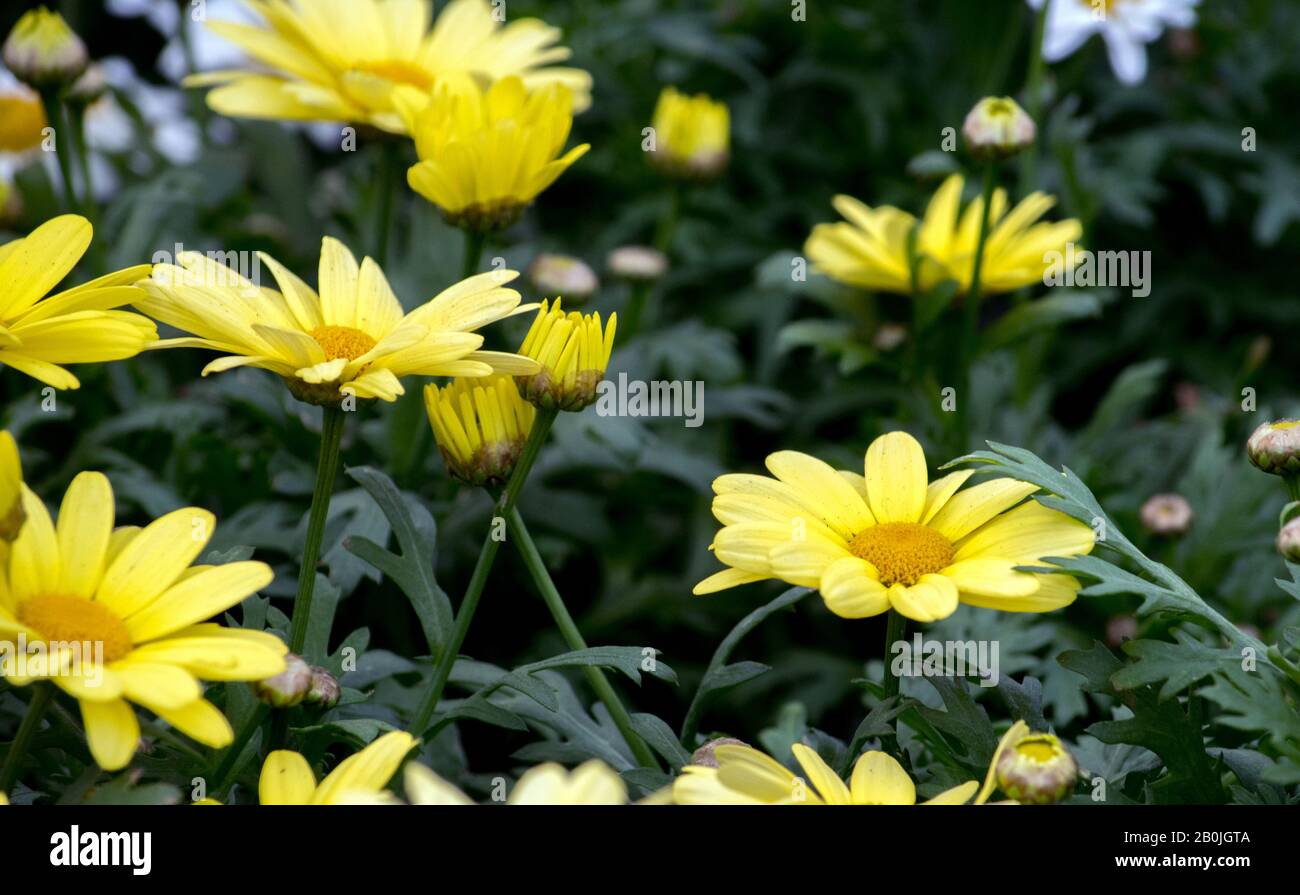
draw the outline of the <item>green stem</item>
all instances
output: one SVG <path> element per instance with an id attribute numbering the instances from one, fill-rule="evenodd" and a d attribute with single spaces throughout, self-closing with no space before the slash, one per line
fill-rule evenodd
<path id="1" fill-rule="evenodd" d="M 396 141 L 386 140 L 380 145 L 379 174 L 378 181 L 379 195 L 376 204 L 375 239 L 374 260 L 382 267 L 386 266 L 392 224 L 394 197 L 400 187 L 401 147 Z"/>
<path id="2" fill-rule="evenodd" d="M 1024 95 L 1029 117 L 1040 127 L 1043 107 L 1042 85 L 1045 66 L 1042 50 L 1046 19 L 1049 3 L 1044 2 L 1036 17 L 1036 21 L 1029 53 L 1029 64 Z M 1026 147 L 1021 157 L 1020 184 L 1020 194 L 1025 195 L 1036 189 L 1038 152 L 1036 144 Z"/>
<path id="3" fill-rule="evenodd" d="M 75 142 L 72 137 L 71 128 L 65 125 L 62 102 L 57 91 L 47 89 L 40 92 L 50 123 L 54 128 L 55 138 L 55 155 L 64 188 L 65 200 L 69 211 L 79 212 L 81 208 L 74 185 L 71 160 L 69 156 L 75 153 Z M 62 145 L 67 147 L 66 153 Z"/>
<path id="4" fill-rule="evenodd" d="M 309 628 L 316 573 L 329 506 L 339 463 L 341 438 L 345 422 L 345 413 L 340 406 L 328 406 L 323 409 L 322 432 L 317 472 L 301 566 L 297 593 L 293 607 L 289 648 L 291 652 L 301 655 Z"/>
<path id="5" fill-rule="evenodd" d="M 567 646 L 574 651 L 587 650 L 587 645 L 555 585 L 521 515 L 513 507 L 506 518 L 510 534 L 516 539 L 520 553 Z M 608 710 L 617 728 L 641 767 L 658 770 L 659 766 L 652 751 L 634 731 L 630 715 L 600 668 L 589 666 L 582 670 L 593 690 Z"/>
<path id="6" fill-rule="evenodd" d="M 190 30 L 192 18 L 182 2 L 181 19 L 178 30 L 178 34 L 187 70 L 192 74 L 198 74 L 197 59 Z M 207 147 L 209 142 L 208 127 L 208 110 L 201 91 L 187 90 L 192 116 L 198 125 L 201 146 Z"/>
<path id="7" fill-rule="evenodd" d="M 899 678 L 893 673 L 891 660 L 894 644 L 904 639 L 906 632 L 907 618 L 900 613 L 892 609 L 887 612 L 887 624 L 883 658 L 884 664 L 884 670 L 882 683 L 885 699 L 899 695 L 900 685 Z"/>
<path id="8" fill-rule="evenodd" d="M 478 272 L 482 254 L 486 241 L 486 233 L 475 230 L 465 229 L 464 234 L 465 241 L 464 250 L 464 258 L 462 270 L 462 280 L 470 277 Z"/>
<path id="9" fill-rule="evenodd" d="M 227 780 L 235 768 L 235 764 L 246 749 L 247 745 L 270 711 L 269 705 L 259 704 L 254 709 L 252 714 L 234 741 L 222 754 L 220 762 L 210 776 L 211 782 L 210 795 L 215 796 L 223 791 Z"/>
<path id="10" fill-rule="evenodd" d="M 674 182 L 669 187 L 667 208 L 657 227 L 654 244 L 655 248 L 666 256 L 670 255 L 673 238 L 680 215 L 682 202 L 681 187 Z"/>
<path id="11" fill-rule="evenodd" d="M 469 583 L 456 616 L 456 623 L 451 640 L 443 648 L 424 698 L 415 716 L 412 732 L 420 736 L 428 729 L 461 647 L 467 635 L 501 542 L 494 537 L 491 527 L 485 538 Z M 557 410 L 539 409 L 528 439 L 507 485 L 496 503 L 494 517 L 506 518 L 512 509 L 557 415 Z"/>
<path id="12" fill-rule="evenodd" d="M 995 162 L 989 161 L 985 170 L 983 183 L 981 216 L 969 290 L 964 298 L 962 340 L 960 368 L 958 372 L 960 384 L 957 393 L 958 404 L 957 408 L 959 437 L 958 452 L 964 452 L 969 444 L 969 420 L 971 368 L 974 364 L 978 348 L 978 329 L 984 256 L 988 234 L 991 205 L 997 181 L 997 168 Z"/>
<path id="13" fill-rule="evenodd" d="M 42 718 L 50 704 L 54 694 L 54 686 L 48 682 L 43 681 L 34 684 L 32 697 L 23 720 L 9 749 L 0 773 L 0 795 L 7 794 L 17 779 L 22 763 L 30 746 L 33 737 L 39 728 Z"/>
<path id="14" fill-rule="evenodd" d="M 1283 479 L 1291 501 L 1300 501 L 1300 475 L 1293 474 L 1284 476 Z"/>
<path id="15" fill-rule="evenodd" d="M 631 293 L 625 310 L 620 320 L 616 338 L 620 343 L 625 344 L 633 339 L 641 324 L 651 289 L 651 284 L 647 282 L 637 282 L 631 285 Z"/>

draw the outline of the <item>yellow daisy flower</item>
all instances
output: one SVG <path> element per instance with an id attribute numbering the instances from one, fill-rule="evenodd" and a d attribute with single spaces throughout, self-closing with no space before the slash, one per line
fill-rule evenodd
<path id="1" fill-rule="evenodd" d="M 432 384 L 426 385 L 424 395 L 426 410 L 436 441 L 450 474 L 471 485 L 497 486 L 505 483 L 516 465 L 534 421 L 536 409 L 520 397 L 516 384 L 510 376 L 493 376 L 481 378 L 459 378 L 441 388 Z"/>
<path id="2" fill-rule="evenodd" d="M 257 285 L 199 253 L 181 253 L 178 265 L 156 265 L 136 306 L 157 319 L 193 336 L 163 340 L 151 348 L 198 347 L 226 353 L 203 368 L 203 375 L 243 366 L 257 366 L 280 375 L 298 399 L 319 404 L 337 404 L 347 395 L 393 401 L 405 392 L 399 377 L 413 375 L 486 376 L 498 370 L 510 374 L 535 372 L 535 362 L 509 353 L 479 350 L 484 338 L 474 331 L 485 325 L 526 310 L 516 291 L 502 287 L 519 275 L 514 271 L 500 270 L 469 277 L 406 315 L 379 266 L 367 256 L 359 266 L 351 252 L 338 241 L 327 236 L 322 243 L 319 272 L 319 294 L 265 253 L 258 253 L 282 291 Z"/>
<path id="3" fill-rule="evenodd" d="M 261 805 L 341 805 L 397 801 L 384 789 L 418 740 L 406 731 L 393 731 L 377 738 L 360 751 L 343 760 L 318 784 L 307 760 L 299 753 L 289 750 L 277 750 L 270 753 L 265 760 L 259 782 L 259 800 Z"/>
<path id="4" fill-rule="evenodd" d="M 685 765 L 672 785 L 673 802 L 684 805 L 768 804 L 853 805 L 916 805 L 916 787 L 898 760 L 881 751 L 866 751 L 856 760 L 847 786 L 816 751 L 799 742 L 792 746 L 793 754 L 807 778 L 799 777 L 771 757 L 746 745 L 719 745 L 714 752 L 718 766 Z M 983 785 L 975 779 L 951 788 L 920 804 L 927 805 L 956 805 L 969 803 L 985 804 L 995 789 L 995 770 L 1004 751 L 1029 731 L 1023 721 L 1014 724 L 997 746 Z"/>
<path id="5" fill-rule="evenodd" d="M 32 157 L 40 148 L 44 139 L 44 129 L 49 126 L 42 101 L 36 92 L 16 82 L 12 87 L 0 88 L 0 157 L 11 156 L 22 158 Z"/>
<path id="6" fill-rule="evenodd" d="M 90 222 L 78 215 L 62 215 L 43 224 L 24 239 L 14 240 L 0 247 L 0 365 L 6 365 L 57 389 L 78 389 L 79 380 L 60 364 L 93 363 L 133 357 L 158 337 L 153 322 L 138 314 L 117 310 L 143 295 L 132 283 L 149 274 L 149 264 L 132 267 L 99 278 L 52 296 L 45 295 L 68 275 L 90 245 L 93 231 Z"/>
<path id="7" fill-rule="evenodd" d="M 508 795 L 507 805 L 625 805 L 628 800 L 626 785 L 617 773 L 599 760 L 591 759 L 570 772 L 558 763 L 550 762 L 531 768 L 520 777 Z M 417 805 L 471 805 L 475 803 L 460 790 L 421 764 L 408 764 L 405 774 L 406 794 L 411 803 Z"/>
<path id="8" fill-rule="evenodd" d="M 6 557 L 0 601 L 0 639 L 5 645 L 4 677 L 18 687 L 46 678 L 79 702 L 91 753 L 102 768 L 113 771 L 128 764 L 140 740 L 140 728 L 130 703 L 140 704 L 183 733 L 214 749 L 232 742 L 231 728 L 222 713 L 204 698 L 199 678 L 216 681 L 254 681 L 283 672 L 285 647 L 274 635 L 203 622 L 234 606 L 273 580 L 270 567 L 254 560 L 215 566 L 190 566 L 211 538 L 216 519 L 206 510 L 186 507 L 163 516 L 143 528 L 114 528 L 114 498 L 108 479 L 98 472 L 78 474 L 66 492 L 55 526 L 43 503 L 25 485 L 22 490 L 26 521 Z"/>
<path id="9" fill-rule="evenodd" d="M 189 77 L 187 85 L 221 84 L 208 95 L 208 106 L 223 114 L 240 117 L 360 123 L 403 134 L 405 125 L 392 104 L 395 87 L 408 86 L 426 93 L 449 75 L 465 75 L 489 84 L 510 76 L 519 76 L 530 90 L 558 83 L 572 92 L 579 111 L 590 104 L 591 77 L 586 71 L 552 65 L 570 57 L 569 49 L 557 45 L 561 31 L 535 18 L 517 19 L 502 27 L 489 0 L 456 0 L 446 5 L 430 31 L 432 4 L 427 0 L 246 0 L 246 5 L 265 20 L 264 27 L 210 20 L 208 28 L 241 48 L 271 71 L 230 70 Z"/>
<path id="10" fill-rule="evenodd" d="M 556 83 L 528 91 L 520 77 L 503 78 L 484 91 L 470 76 L 459 76 L 440 80 L 431 97 L 411 89 L 396 92 L 397 107 L 414 139 L 420 161 L 407 172 L 411 188 L 440 208 L 450 223 L 483 232 L 509 227 L 533 200 L 591 147 L 582 144 L 561 155 L 572 125 L 572 100 L 570 90 Z"/>
<path id="11" fill-rule="evenodd" d="M 908 249 L 910 235 L 915 228 L 917 260 L 916 287 L 923 292 L 946 280 L 956 280 L 961 293 L 969 292 L 983 204 L 981 196 L 960 210 L 964 180 L 953 174 L 939 187 L 920 222 L 910 213 L 888 206 L 872 208 L 851 197 L 839 194 L 832 203 L 847 222 L 817 224 L 806 242 L 805 252 L 817 269 L 839 282 L 876 291 L 912 294 L 913 284 Z M 1006 191 L 999 189 L 994 192 L 981 277 L 981 292 L 985 295 L 1008 292 L 1040 282 L 1051 265 L 1043 257 L 1050 252 L 1065 253 L 1067 243 L 1078 242 L 1083 230 L 1076 218 L 1053 223 L 1035 223 L 1056 203 L 1054 198 L 1037 191 L 1008 212 Z"/>
<path id="12" fill-rule="evenodd" d="M 0 541 L 11 542 L 18 534 L 26 518 L 22 498 L 23 479 L 21 461 L 15 440 L 9 432 L 0 430 Z"/>
<path id="13" fill-rule="evenodd" d="M 1007 611 L 1044 612 L 1073 603 L 1080 585 L 1068 575 L 1016 571 L 1017 566 L 1044 565 L 1042 557 L 1069 557 L 1091 552 L 1094 530 L 1064 514 L 1027 499 L 1038 487 L 1005 477 L 960 490 L 974 470 L 962 470 L 928 483 L 926 459 L 919 443 L 905 432 L 892 432 L 874 440 L 865 455 L 865 475 L 838 469 L 806 454 L 787 450 L 769 455 L 766 466 L 776 478 L 745 474 L 727 474 L 714 481 L 713 512 L 723 525 L 710 548 L 728 568 L 700 582 L 693 591 L 701 595 L 769 578 L 818 589 L 829 610 L 845 618 L 862 618 L 894 610 L 915 621 L 928 622 L 948 617 L 962 603 Z"/>
<path id="14" fill-rule="evenodd" d="M 536 360 L 541 369 L 532 375 L 516 375 L 521 395 L 541 408 L 579 411 L 596 400 L 599 383 L 604 379 L 613 349 L 617 327 L 617 313 L 611 314 L 607 324 L 603 326 L 599 312 L 586 315 L 563 311 L 560 297 L 551 304 L 544 300 L 520 348 L 520 354 Z"/>
<path id="15" fill-rule="evenodd" d="M 727 105 L 704 94 L 689 96 L 670 86 L 663 89 L 658 99 L 652 122 L 655 134 L 654 148 L 649 158 L 656 166 L 673 176 L 710 178 L 722 172 L 729 160 L 729 113 Z"/>

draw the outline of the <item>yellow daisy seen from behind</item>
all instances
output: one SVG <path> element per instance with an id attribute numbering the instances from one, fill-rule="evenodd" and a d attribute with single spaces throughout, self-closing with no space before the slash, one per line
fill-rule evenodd
<path id="1" fill-rule="evenodd" d="M 1092 528 L 1027 498 L 1039 488 L 1010 478 L 997 479 L 961 490 L 974 471 L 962 469 L 929 483 L 923 447 L 908 433 L 894 432 L 875 439 L 866 453 L 863 473 L 835 469 L 819 459 L 791 450 L 769 455 L 766 466 L 775 478 L 746 474 L 727 474 L 714 481 L 713 513 L 723 525 L 710 547 L 728 568 L 697 584 L 695 594 L 707 594 L 746 583 L 774 578 L 819 590 L 829 610 L 845 618 L 863 618 L 894 610 L 915 621 L 928 622 L 948 617 L 962 603 L 1007 611 L 1043 612 L 1073 603 L 1079 583 L 1068 575 L 1016 571 L 1019 566 L 1045 565 L 1043 557 L 1070 557 L 1090 553 L 1094 540 Z"/>
<path id="2" fill-rule="evenodd" d="M 64 215 L 43 224 L 26 237 L 0 246 L 0 363 L 58 389 L 78 389 L 79 380 L 61 365 L 105 362 L 133 357 L 157 339 L 156 327 L 147 317 L 118 309 L 132 303 L 144 295 L 133 283 L 148 275 L 150 265 L 142 265 L 115 272 L 53 295 L 47 295 L 69 274 L 90 245 L 93 233 L 91 223 L 78 215 Z"/>
<path id="3" fill-rule="evenodd" d="M 911 295 L 914 285 L 909 243 L 915 230 L 916 269 L 915 288 L 922 293 L 947 280 L 956 280 L 960 294 L 970 289 L 983 205 L 982 196 L 961 209 L 964 179 L 953 174 L 936 190 L 921 222 L 909 213 L 890 206 L 873 208 L 847 195 L 836 196 L 832 204 L 846 221 L 816 225 L 805 244 L 805 254 L 813 261 L 815 269 L 842 283 L 877 291 Z M 1043 282 L 1045 273 L 1051 268 L 1050 253 L 1066 254 L 1068 244 L 1079 241 L 1083 228 L 1076 218 L 1053 223 L 1038 221 L 1056 203 L 1054 198 L 1037 191 L 1009 210 L 1006 191 L 999 189 L 994 192 L 981 276 L 981 292 L 985 295 L 1004 293 Z"/>
<path id="4" fill-rule="evenodd" d="M 215 520 L 210 512 L 195 507 L 176 510 L 143 527 L 114 527 L 114 497 L 108 479 L 98 472 L 78 474 L 66 492 L 55 525 L 41 500 L 23 486 L 24 525 L 9 549 L 0 599 L 0 640 L 6 644 L 3 677 L 18 687 L 47 679 L 78 701 L 91 753 L 102 768 L 113 771 L 128 764 L 140 741 L 140 727 L 131 703 L 138 704 L 197 741 L 216 749 L 230 744 L 233 732 L 223 714 L 205 699 L 200 681 L 256 681 L 283 672 L 286 647 L 271 634 L 205 623 L 270 583 L 273 572 L 264 562 L 246 561 L 214 566 L 192 565 L 212 536 Z"/>
<path id="5" fill-rule="evenodd" d="M 671 176 L 687 178 L 709 178 L 718 175 L 728 165 L 730 153 L 730 121 L 727 105 L 704 94 L 686 95 L 670 86 L 661 91 L 653 116 L 654 144 L 650 157 L 653 164 Z"/>
<path id="6" fill-rule="evenodd" d="M 261 367 L 282 376 L 295 396 L 310 403 L 338 405 L 347 395 L 393 401 L 405 391 L 399 379 L 408 375 L 487 376 L 496 371 L 512 374 L 534 372 L 535 362 L 509 353 L 480 350 L 485 338 L 475 330 L 521 311 L 519 293 L 503 286 L 519 275 L 514 271 L 500 270 L 473 276 L 447 289 L 409 313 L 405 313 L 381 269 L 370 257 L 358 264 L 352 253 L 337 240 L 327 237 L 322 241 L 318 292 L 266 254 L 259 256 L 280 287 L 280 292 L 256 284 L 200 253 L 181 253 L 177 263 L 156 266 L 137 307 L 159 320 L 193 335 L 157 342 L 155 348 L 200 347 L 225 354 L 204 367 L 203 375 L 245 366 Z"/>
<path id="7" fill-rule="evenodd" d="M 394 90 L 402 86 L 426 93 L 445 78 L 461 75 L 489 84 L 516 75 L 529 89 L 561 84 L 575 95 L 579 109 L 588 106 L 592 79 L 586 71 L 553 65 L 570 57 L 569 49 L 557 45 L 561 31 L 535 18 L 520 18 L 503 25 L 489 0 L 453 0 L 443 8 L 431 30 L 433 6 L 430 0 L 246 0 L 245 5 L 263 20 L 262 26 L 210 20 L 206 27 L 240 47 L 260 66 L 256 69 L 211 72 L 188 78 L 187 85 L 219 85 L 207 95 L 210 108 L 234 117 L 350 122 L 403 134 L 405 126 L 393 103 Z"/>
<path id="8" fill-rule="evenodd" d="M 10 432 L 6 430 L 0 432 L 0 541 L 8 542 L 16 538 L 26 518 L 23 503 L 23 482 L 21 460 L 16 443 Z"/>
<path id="9" fill-rule="evenodd" d="M 262 805 L 340 805 L 395 801 L 386 791 L 386 787 L 412 748 L 418 744 L 417 739 L 407 732 L 393 731 L 377 738 L 360 751 L 343 760 L 319 783 L 306 759 L 299 753 L 289 750 L 277 750 L 270 753 L 265 760 L 259 782 L 259 800 Z"/>

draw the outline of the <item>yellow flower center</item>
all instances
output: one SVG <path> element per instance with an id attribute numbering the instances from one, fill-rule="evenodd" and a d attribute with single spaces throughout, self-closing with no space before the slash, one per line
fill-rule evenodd
<path id="1" fill-rule="evenodd" d="M 17 607 L 17 618 L 22 624 L 37 631 L 47 644 L 58 643 L 102 644 L 104 662 L 108 663 L 124 657 L 131 652 L 133 645 L 129 632 L 124 623 L 110 610 L 101 604 L 77 597 L 55 596 L 41 596 L 28 599 Z"/>
<path id="2" fill-rule="evenodd" d="M 1095 11 L 1100 10 L 1105 14 L 1110 12 L 1114 7 L 1118 0 L 1078 0 L 1081 4 L 1090 9 Z"/>
<path id="3" fill-rule="evenodd" d="M 353 327 L 328 325 L 315 328 L 310 334 L 323 350 L 328 361 L 340 358 L 355 360 L 375 347 L 376 341 L 366 333 Z"/>
<path id="4" fill-rule="evenodd" d="M 848 545 L 852 554 L 872 564 L 878 572 L 881 583 L 889 587 L 896 583 L 910 586 L 916 584 L 923 575 L 938 572 L 952 563 L 955 553 L 952 543 L 941 534 L 921 524 L 896 522 L 878 524 L 858 532 Z"/>
<path id="5" fill-rule="evenodd" d="M 394 83 L 410 85 L 427 92 L 433 86 L 433 78 L 427 70 L 415 64 L 401 60 L 381 60 L 358 64 L 354 70 L 379 77 Z"/>
<path id="6" fill-rule="evenodd" d="M 0 96 L 0 151 L 18 153 L 30 151 L 40 146 L 43 138 L 43 129 L 48 125 L 42 103 L 37 97 L 14 93 Z"/>

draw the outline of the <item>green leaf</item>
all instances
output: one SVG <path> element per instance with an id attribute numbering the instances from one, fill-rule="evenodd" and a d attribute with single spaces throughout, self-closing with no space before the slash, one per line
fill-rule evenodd
<path id="1" fill-rule="evenodd" d="M 1101 295 L 1095 292 L 1070 290 L 1061 293 L 1034 300 L 1013 308 L 981 333 L 980 340 L 981 350 L 986 352 L 995 350 L 1011 345 L 1040 330 L 1057 328 L 1063 324 L 1074 320 L 1099 317 L 1104 303 Z"/>
<path id="2" fill-rule="evenodd" d="M 691 754 L 682 747 L 670 726 L 659 717 L 646 713 L 632 713 L 631 718 L 633 730 L 666 761 L 675 773 L 683 766 L 691 761 Z"/>
<path id="3" fill-rule="evenodd" d="M 1164 683 L 1159 692 L 1159 699 L 1166 700 L 1227 664 L 1238 664 L 1241 660 L 1240 652 L 1234 650 L 1213 648 L 1202 644 L 1185 632 L 1175 631 L 1173 635 L 1178 643 L 1150 640 L 1127 641 L 1122 647 L 1125 653 L 1137 661 L 1123 667 L 1112 676 L 1112 682 L 1117 689 L 1133 689 L 1146 684 Z"/>

